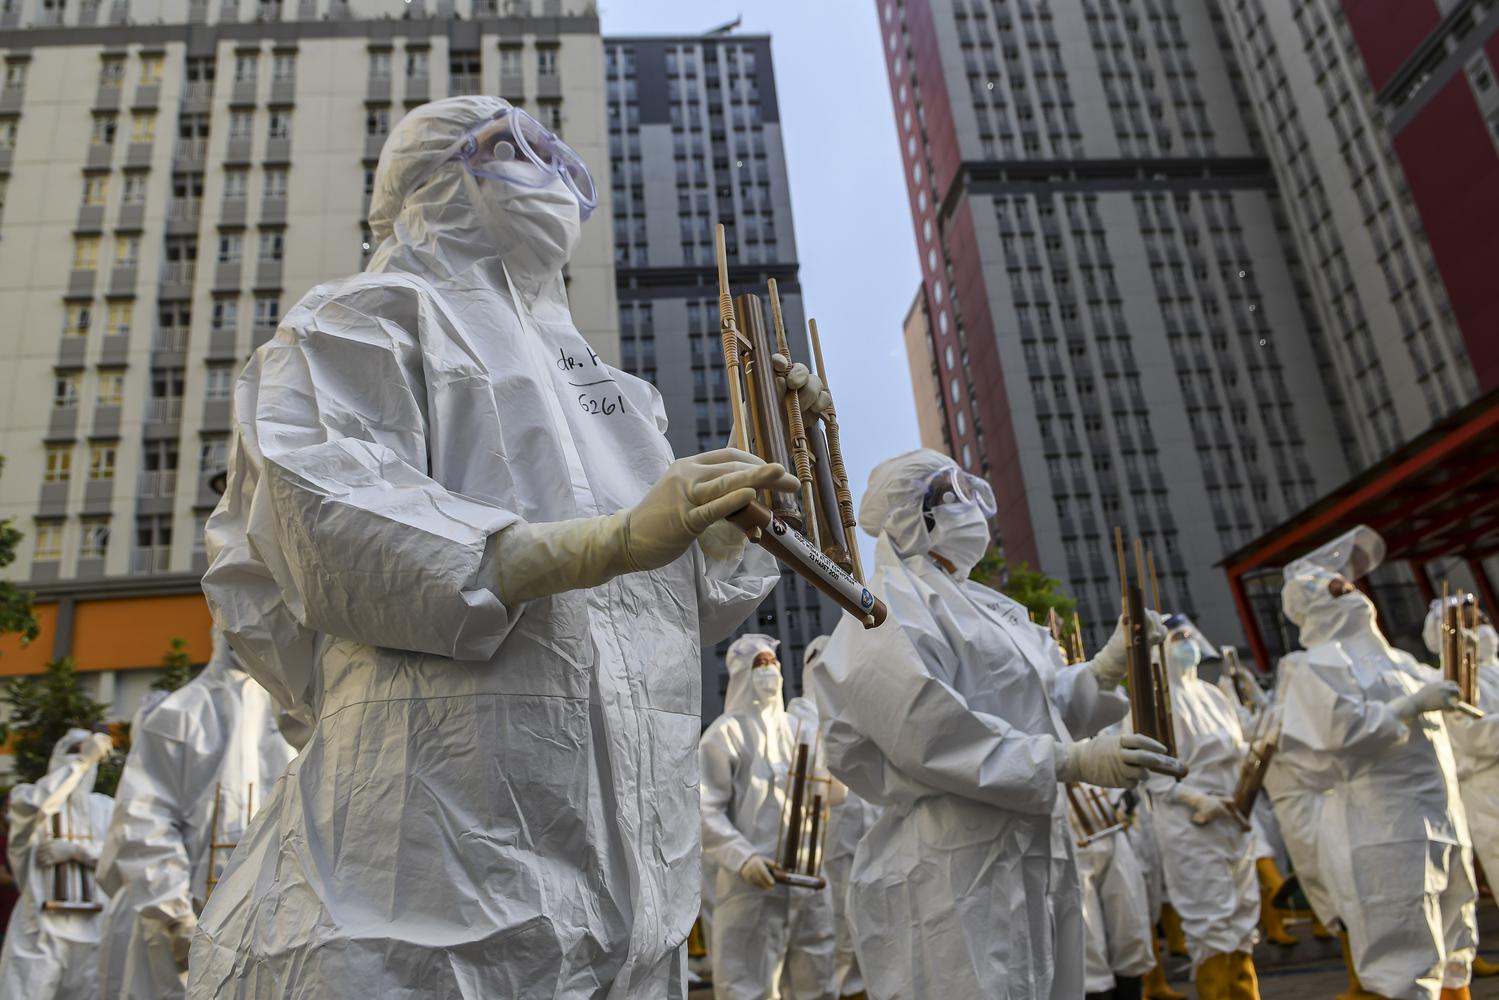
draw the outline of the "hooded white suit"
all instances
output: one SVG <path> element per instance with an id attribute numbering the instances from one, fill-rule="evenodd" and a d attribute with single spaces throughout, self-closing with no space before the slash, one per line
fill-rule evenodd
<path id="1" fill-rule="evenodd" d="M 1458 713 L 1447 715 L 1446 720 L 1457 770 L 1457 778 L 1475 852 L 1491 884 L 1499 878 L 1499 634 L 1492 624 L 1484 623 L 1477 627 L 1479 698 L 1478 707 L 1487 714 L 1480 720 Z M 1439 609 L 1428 613 L 1424 629 L 1425 642 L 1430 652 L 1437 653 L 1440 621 Z"/>
<path id="2" fill-rule="evenodd" d="M 1167 893 L 1180 918 L 1194 969 L 1211 954 L 1251 953 L 1257 939 L 1260 904 L 1253 836 L 1230 815 L 1222 813 L 1202 824 L 1192 822 L 1200 801 L 1231 799 L 1243 759 L 1248 750 L 1234 705 L 1221 689 L 1198 678 L 1195 664 L 1189 667 L 1174 659 L 1179 651 L 1196 652 L 1194 645 L 1174 638 L 1167 645 L 1174 734 L 1179 755 L 1190 771 L 1180 782 L 1154 774 L 1147 782 Z"/>
<path id="3" fill-rule="evenodd" d="M 185 921 L 190 925 L 204 906 L 209 878 L 221 875 L 232 851 L 217 850 L 214 871 L 209 870 L 209 848 L 216 804 L 219 842 L 236 844 L 250 827 L 250 808 L 259 808 L 294 754 L 276 726 L 276 709 L 265 690 L 239 667 L 222 634 L 215 630 L 213 658 L 197 678 L 171 694 L 133 730 L 131 750 L 117 791 L 115 810 L 98 869 L 99 881 L 112 895 L 100 957 L 103 1000 L 168 1000 L 184 996 L 186 974 L 173 955 L 172 926 Z"/>
<path id="4" fill-rule="evenodd" d="M 872 589 L 891 607 L 888 623 L 869 632 L 850 619 L 841 622 L 811 675 L 817 703 L 830 721 L 826 737 L 830 767 L 855 793 L 882 806 L 881 816 L 859 843 L 850 879 L 849 904 L 859 961 L 871 997 L 886 1000 L 1077 997 L 1083 993 L 1083 931 L 1080 888 L 1056 762 L 1060 748 L 1123 717 L 1128 704 L 1119 692 L 1102 692 L 1087 665 L 1067 667 L 1047 630 L 1030 622 L 1024 607 L 987 587 L 950 575 L 927 557 L 934 544 L 923 519 L 922 497 L 932 474 L 954 465 L 949 457 L 923 449 L 888 460 L 874 469 L 860 512 L 860 525 L 878 539 Z"/>
<path id="5" fill-rule="evenodd" d="M 1076 849 L 1082 895 L 1085 932 L 1085 989 L 1088 994 L 1109 992 L 1117 985 L 1117 977 L 1140 977 L 1154 969 L 1153 926 L 1155 921 L 1144 869 L 1125 830 L 1095 839 Z M 1112 802 L 1118 791 L 1103 790 Z"/>
<path id="6" fill-rule="evenodd" d="M 699 643 L 727 636 L 779 578 L 772 559 L 754 546 L 711 560 L 697 543 L 665 566 L 509 606 L 499 597 L 499 533 L 517 524 L 596 518 L 636 506 L 672 463 L 659 394 L 648 384 L 600 361 L 571 322 L 562 271 L 578 235 L 579 205 L 560 179 L 536 190 L 478 178 L 443 157 L 464 133 L 506 106 L 492 97 L 441 100 L 408 112 L 384 144 L 369 221 L 379 246 L 365 273 L 313 289 L 292 310 L 236 383 L 236 433 L 227 492 L 209 523 L 206 595 L 246 668 L 281 704 L 299 707 L 315 728 L 239 847 L 202 916 L 190 959 L 190 997 L 659 998 L 683 994 L 682 948 L 698 909 Z"/>
<path id="7" fill-rule="evenodd" d="M 1365 988 L 1386 997 L 1433 1000 L 1443 986 L 1465 986 L 1476 943 L 1474 876 L 1466 821 L 1457 788 L 1455 767 L 1442 712 L 1425 712 L 1403 721 L 1396 700 L 1420 691 L 1431 677 L 1410 655 L 1389 646 L 1376 627 L 1372 604 L 1358 591 L 1333 598 L 1327 586 L 1336 574 L 1316 567 L 1293 568 L 1282 592 L 1286 615 L 1298 625 L 1305 652 L 1289 654 L 1282 663 L 1292 665 L 1284 686 L 1283 740 L 1300 744 L 1326 761 L 1332 778 L 1319 829 L 1318 872 L 1346 929 L 1357 973 Z"/>
<path id="8" fill-rule="evenodd" d="M 726 1000 L 822 1000 L 833 996 L 833 911 L 830 891 L 793 888 L 779 884 L 768 890 L 750 884 L 740 873 L 745 862 L 757 855 L 774 861 L 785 820 L 788 781 L 801 722 L 800 742 L 815 744 L 816 719 L 793 718 L 783 704 L 781 691 L 758 690 L 751 680 L 753 661 L 758 652 L 775 649 L 775 640 L 754 633 L 737 638 L 726 654 L 729 678 L 723 714 L 705 731 L 699 749 L 702 778 L 702 833 L 705 858 L 717 867 L 711 954 L 715 995 Z"/>
<path id="9" fill-rule="evenodd" d="M 73 728 L 54 746 L 47 774 L 37 782 L 18 784 L 10 791 L 8 861 L 21 895 L 10 917 L 0 957 L 0 998 L 7 1000 L 92 1000 L 98 991 L 97 956 L 102 920 L 102 912 L 44 912 L 44 904 L 53 897 L 55 867 L 41 863 L 37 852 L 53 835 L 53 816 L 60 816 L 63 833 L 96 862 L 109 823 L 114 800 L 93 790 L 98 765 L 84 754 L 65 752 L 70 745 L 91 739 L 91 732 Z M 95 883 L 95 898 L 106 903 L 104 891 Z"/>

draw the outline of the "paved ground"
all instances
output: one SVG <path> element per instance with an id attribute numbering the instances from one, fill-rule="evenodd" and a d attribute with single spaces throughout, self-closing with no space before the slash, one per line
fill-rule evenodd
<path id="1" fill-rule="evenodd" d="M 1256 964 L 1260 976 L 1262 1000 L 1331 1000 L 1347 988 L 1346 971 L 1336 942 L 1319 942 L 1312 938 L 1308 924 L 1291 927 L 1301 941 L 1297 946 L 1285 948 L 1263 944 L 1257 949 Z M 1482 951 L 1489 960 L 1499 962 L 1499 910 L 1492 900 L 1484 900 L 1480 910 L 1481 939 L 1489 944 Z M 1186 959 L 1173 959 L 1167 973 L 1175 986 L 1187 992 L 1196 1000 L 1196 992 L 1190 988 Z M 1475 980 L 1471 990 L 1474 1000 L 1499 1000 L 1499 976 L 1485 980 Z M 692 1000 L 713 1000 L 712 990 L 699 990 L 691 993 Z"/>

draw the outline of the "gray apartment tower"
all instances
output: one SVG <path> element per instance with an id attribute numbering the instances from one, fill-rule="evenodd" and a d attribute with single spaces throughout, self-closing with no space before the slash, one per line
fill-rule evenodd
<path id="1" fill-rule="evenodd" d="M 621 365 L 659 386 L 671 422 L 667 433 L 676 454 L 685 455 L 725 446 L 732 430 L 719 337 L 713 226 L 723 221 L 733 290 L 765 294 L 766 279 L 776 278 L 792 350 L 800 361 L 809 357 L 800 290 L 788 185 L 768 36 L 713 36 L 606 38 L 605 76 Z M 836 610 L 811 586 L 788 572 L 745 629 L 779 637 L 788 693 L 799 694 L 802 651 L 808 641 L 836 625 Z M 704 718 L 718 714 L 726 680 L 720 648 L 704 651 Z"/>

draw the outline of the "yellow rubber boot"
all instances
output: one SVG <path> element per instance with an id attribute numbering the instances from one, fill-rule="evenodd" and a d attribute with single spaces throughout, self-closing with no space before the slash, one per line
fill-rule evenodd
<path id="1" fill-rule="evenodd" d="M 1142 994 L 1145 1000 L 1188 1000 L 1188 996 L 1170 986 L 1166 978 L 1161 959 L 1161 946 L 1159 938 L 1152 934 L 1154 952 L 1156 960 L 1156 966 L 1142 978 Z"/>
<path id="2" fill-rule="evenodd" d="M 1341 932 L 1336 935 L 1340 941 L 1349 979 L 1349 987 L 1345 993 L 1338 995 L 1337 1000 L 1384 1000 L 1379 995 L 1366 990 L 1362 986 L 1357 973 L 1352 955 L 1348 936 L 1346 932 Z"/>
<path id="3" fill-rule="evenodd" d="M 1259 991 L 1257 973 L 1254 966 L 1252 956 L 1249 952 L 1237 951 L 1231 954 L 1231 976 L 1230 992 L 1233 1000 L 1261 1000 Z"/>
<path id="4" fill-rule="evenodd" d="M 1221 953 L 1208 956 L 1198 964 L 1195 976 L 1196 993 L 1199 1000 L 1234 1000 L 1233 987 L 1235 975 L 1234 958 L 1231 954 Z"/>
<path id="5" fill-rule="evenodd" d="M 1272 900 L 1284 881 L 1272 858 L 1264 857 L 1256 859 L 1256 867 L 1260 888 L 1260 922 L 1262 933 L 1266 940 L 1276 945 L 1286 947 L 1293 946 L 1298 943 L 1297 938 L 1288 932 L 1284 924 L 1283 914 L 1273 906 Z"/>
<path id="6" fill-rule="evenodd" d="M 1312 933 L 1314 938 L 1318 940 L 1330 940 L 1336 936 L 1314 915 L 1312 917 Z"/>
<path id="7" fill-rule="evenodd" d="M 1488 978 L 1499 974 L 1499 964 L 1487 961 L 1480 955 L 1475 955 L 1472 966 L 1472 975 L 1476 978 Z"/>
<path id="8" fill-rule="evenodd" d="M 1179 957 L 1189 957 L 1180 916 L 1171 904 L 1167 903 L 1162 906 L 1160 922 L 1166 937 L 1166 943 L 1170 954 Z"/>
<path id="9" fill-rule="evenodd" d="M 1457 988 L 1445 987 L 1440 991 L 1440 1000 L 1472 1000 L 1469 986 L 1465 985 Z"/>

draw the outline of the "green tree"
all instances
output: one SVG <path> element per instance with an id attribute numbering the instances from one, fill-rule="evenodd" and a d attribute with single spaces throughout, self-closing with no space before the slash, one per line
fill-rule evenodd
<path id="1" fill-rule="evenodd" d="M 990 550 L 970 573 L 970 578 L 1004 594 L 1026 607 L 1034 619 L 1042 625 L 1047 623 L 1049 610 L 1054 609 L 1061 622 L 1064 640 L 1071 637 L 1073 630 L 1073 616 L 1077 602 L 1064 592 L 1060 581 L 1039 570 L 1033 569 L 1026 563 L 1010 564 L 995 550 Z"/>
<path id="2" fill-rule="evenodd" d="M 34 640 L 38 633 L 38 624 L 32 609 L 32 595 L 21 591 L 9 580 L 0 580 L 0 634 L 15 632 L 21 635 L 23 644 Z M 23 534 L 14 527 L 13 519 L 0 520 L 0 570 L 12 563 L 16 557 L 16 551 Z M 0 470 L 3 470 L 4 458 L 0 455 Z"/>
<path id="3" fill-rule="evenodd" d="M 46 673 L 40 677 L 16 678 L 5 685 L 5 698 L 10 707 L 10 719 L 0 723 L 0 741 L 14 737 L 15 775 L 17 781 L 34 782 L 46 774 L 53 747 L 72 728 L 90 729 L 104 721 L 106 706 L 87 696 L 82 689 L 74 661 L 70 658 L 62 658 L 46 664 Z"/>
<path id="4" fill-rule="evenodd" d="M 180 688 L 192 680 L 195 673 L 192 668 L 190 655 L 186 652 L 186 641 L 180 638 L 171 639 L 169 651 L 163 656 L 164 673 L 151 684 L 152 689 L 170 692 Z"/>

